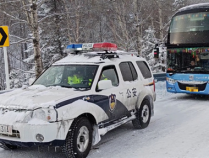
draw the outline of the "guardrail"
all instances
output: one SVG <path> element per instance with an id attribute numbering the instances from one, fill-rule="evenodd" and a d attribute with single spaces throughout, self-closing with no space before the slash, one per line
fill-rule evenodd
<path id="1" fill-rule="evenodd" d="M 166 79 L 166 73 L 153 73 L 153 74 L 155 81 L 165 81 Z"/>

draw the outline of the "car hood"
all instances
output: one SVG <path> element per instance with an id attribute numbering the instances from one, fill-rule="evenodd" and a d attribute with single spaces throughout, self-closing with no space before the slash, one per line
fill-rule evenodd
<path id="1" fill-rule="evenodd" d="M 0 108 L 8 109 L 12 109 L 33 110 L 41 107 L 46 108 L 51 106 L 55 106 L 59 101 L 60 99 L 61 101 L 65 98 L 74 97 L 72 96 L 76 95 L 81 91 L 75 91 L 77 90 L 71 88 L 53 87 L 47 87 L 40 85 L 34 85 L 29 87 L 20 89 L 13 90 L 13 91 L 1 94 L 0 95 Z"/>

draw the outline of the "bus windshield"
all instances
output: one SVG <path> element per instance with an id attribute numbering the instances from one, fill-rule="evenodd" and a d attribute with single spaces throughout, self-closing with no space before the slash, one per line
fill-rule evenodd
<path id="1" fill-rule="evenodd" d="M 194 48 L 196 49 L 196 53 L 194 50 L 184 49 L 172 49 L 168 50 L 167 59 L 167 72 L 169 73 L 173 72 L 174 73 L 193 73 L 200 74 L 204 73 L 205 74 L 209 74 L 209 49 L 205 48 L 198 48 L 200 49 Z"/>
<path id="2" fill-rule="evenodd" d="M 170 39 L 169 37 L 170 44 L 200 44 L 209 43 L 209 34 L 209 12 L 199 12 L 197 13 L 192 13 L 177 15 L 172 18 L 169 34 L 170 34 Z"/>

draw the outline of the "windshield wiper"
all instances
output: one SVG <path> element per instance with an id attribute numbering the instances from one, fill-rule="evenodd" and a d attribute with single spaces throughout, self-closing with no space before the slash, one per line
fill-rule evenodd
<path id="1" fill-rule="evenodd" d="M 64 88 L 74 88 L 72 86 L 68 85 L 57 85 Z"/>
<path id="2" fill-rule="evenodd" d="M 46 87 L 54 86 L 58 86 L 66 88 L 73 88 L 69 85 L 65 85 L 55 84 L 48 84 L 50 85 L 46 85 Z"/>
<path id="3" fill-rule="evenodd" d="M 53 86 L 58 86 L 58 84 L 49 84 L 44 86 L 48 87 Z"/>
<path id="4" fill-rule="evenodd" d="M 91 89 L 88 87 L 71 87 L 73 88 L 80 91 L 86 91 Z"/>

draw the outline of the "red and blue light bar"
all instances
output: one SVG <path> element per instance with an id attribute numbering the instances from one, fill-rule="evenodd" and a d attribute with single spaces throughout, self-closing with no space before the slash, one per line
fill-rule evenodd
<path id="1" fill-rule="evenodd" d="M 90 43 L 76 44 L 72 44 L 67 46 L 67 49 L 69 49 L 77 51 L 87 50 L 100 51 L 116 51 L 117 49 L 117 45 L 113 43 L 109 43 L 105 42 L 106 43 Z"/>

